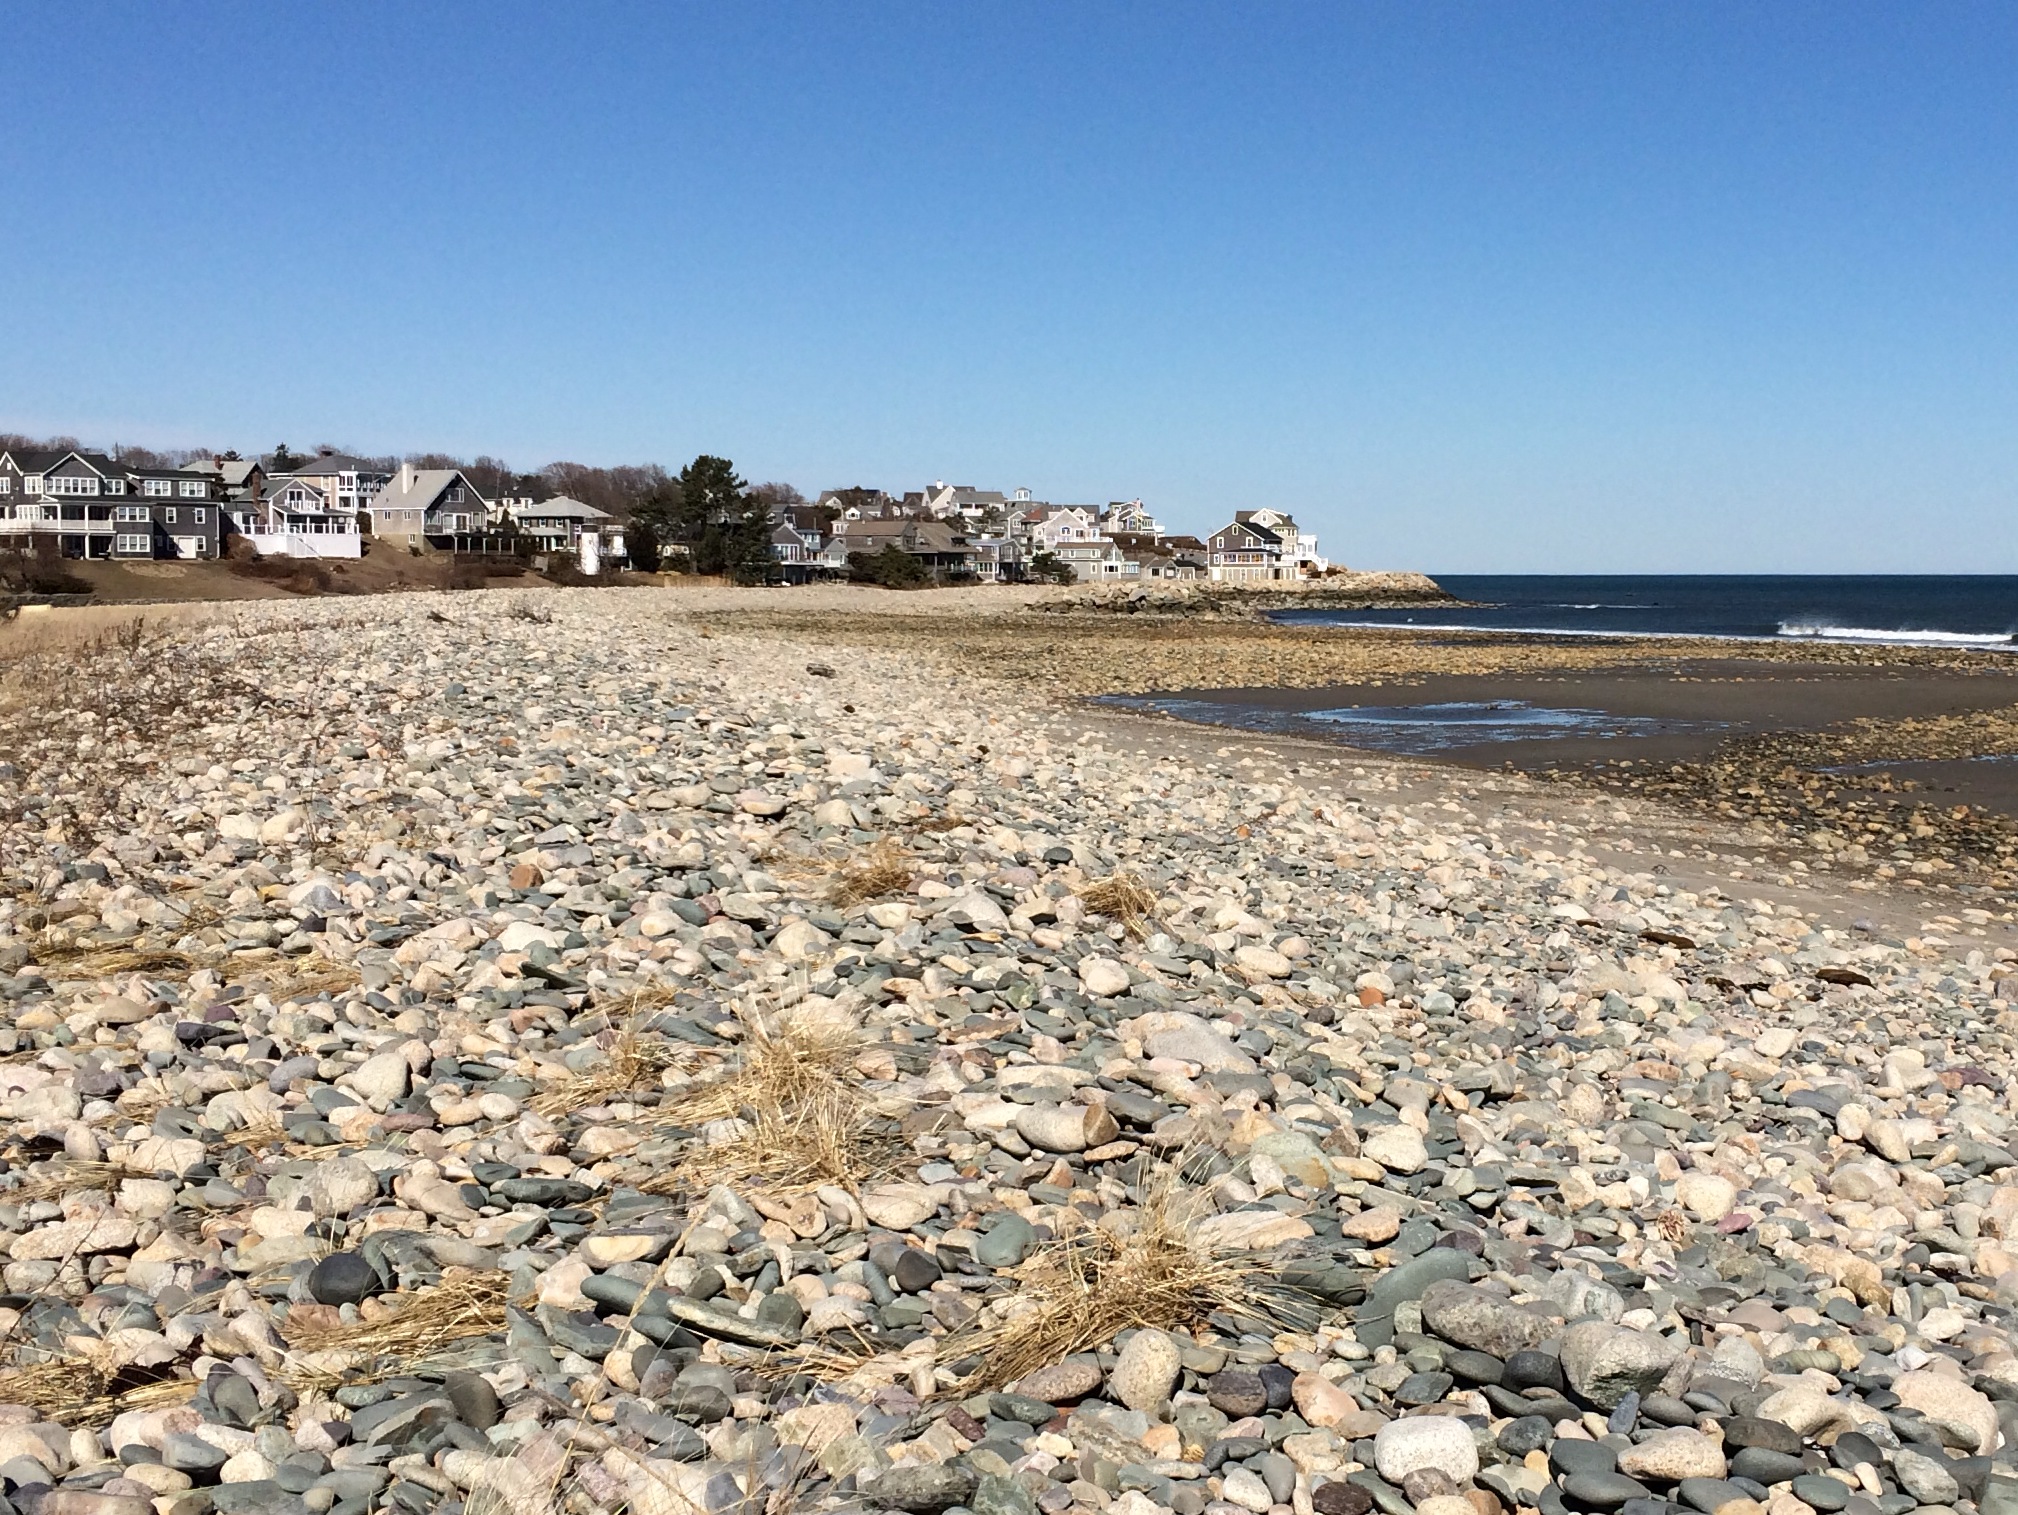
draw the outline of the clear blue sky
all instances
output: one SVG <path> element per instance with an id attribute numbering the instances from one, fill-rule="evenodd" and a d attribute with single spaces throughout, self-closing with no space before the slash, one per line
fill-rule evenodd
<path id="1" fill-rule="evenodd" d="M 1451 571 L 2018 570 L 2018 8 L 1997 4 L 945 4 L 98 4 L 0 4 L 8 57 L 0 110 L 1 429 L 72 432 L 98 442 L 496 452 L 518 466 L 730 455 L 749 478 L 907 488 L 938 478 L 1076 501 L 1142 496 L 1177 526 L 1209 530 L 1237 506 L 1288 506 L 1345 562 Z"/>

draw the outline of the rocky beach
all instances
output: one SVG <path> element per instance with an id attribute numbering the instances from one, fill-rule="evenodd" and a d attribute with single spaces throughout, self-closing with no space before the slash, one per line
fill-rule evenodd
<path id="1" fill-rule="evenodd" d="M 1076 694 L 1559 668 L 1664 654 L 1027 613 L 1027 596 L 564 590 L 279 603 L 4 633 L 0 672 L 0 1496 L 24 1515 L 874 1511 L 987 1515 L 1512 1515 L 2018 1515 L 2018 1227 L 2009 907 L 1925 891 L 1932 877 L 1843 879 L 1759 853 L 1754 816 L 1084 709 Z"/>

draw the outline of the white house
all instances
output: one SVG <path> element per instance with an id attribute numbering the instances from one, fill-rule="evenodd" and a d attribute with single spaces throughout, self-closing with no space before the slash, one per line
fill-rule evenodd
<path id="1" fill-rule="evenodd" d="M 1086 543 L 1101 540 L 1104 535 L 1092 507 L 1070 506 L 1048 506 L 1037 508 L 1046 512 L 1028 526 L 1028 537 L 1039 550 L 1055 552 L 1060 545 L 1067 543 Z"/>
<path id="2" fill-rule="evenodd" d="M 362 539 L 355 507 L 339 507 L 321 482 L 295 476 L 279 476 L 269 480 L 259 499 L 235 503 L 230 512 L 238 529 L 261 555 L 309 558 L 359 558 L 362 552 Z"/>

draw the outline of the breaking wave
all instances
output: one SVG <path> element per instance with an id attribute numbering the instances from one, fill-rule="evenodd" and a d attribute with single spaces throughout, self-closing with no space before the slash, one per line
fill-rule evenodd
<path id="1" fill-rule="evenodd" d="M 1779 636 L 1843 642 L 1917 644 L 1962 647 L 2005 648 L 2013 646 L 2013 635 L 1951 632 L 1932 630 L 1879 629 L 1796 622 L 1782 622 L 1778 628 Z"/>

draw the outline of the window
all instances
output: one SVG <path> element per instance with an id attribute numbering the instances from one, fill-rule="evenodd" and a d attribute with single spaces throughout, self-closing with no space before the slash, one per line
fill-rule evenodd
<path id="1" fill-rule="evenodd" d="M 464 502 L 465 492 L 462 486 L 458 485 L 451 488 L 448 492 L 447 498 L 450 503 L 459 504 Z"/>
<path id="2" fill-rule="evenodd" d="M 99 492 L 99 480 L 95 477 L 52 476 L 46 479 L 46 492 L 53 496 L 97 496 Z"/>
<path id="3" fill-rule="evenodd" d="M 11 477 L 0 473 L 0 494 L 7 494 L 11 492 Z"/>
<path id="4" fill-rule="evenodd" d="M 114 508 L 113 519 L 118 522 L 147 522 L 150 518 L 148 507 L 141 505 L 122 505 Z"/>
<path id="5" fill-rule="evenodd" d="M 43 477 L 39 475 L 25 475 L 24 480 L 24 493 L 31 494 L 37 494 L 42 493 Z"/>
<path id="6" fill-rule="evenodd" d="M 172 486 L 170 481 L 162 479 L 145 479 L 142 488 L 143 495 L 149 497 L 168 497 L 172 492 Z"/>
<path id="7" fill-rule="evenodd" d="M 175 506 L 164 507 L 163 514 L 163 521 L 168 524 L 175 524 L 178 519 L 178 511 Z"/>
<path id="8" fill-rule="evenodd" d="M 115 536 L 115 552 L 122 555 L 151 555 L 152 548 L 151 537 L 145 534 L 122 534 Z"/>
<path id="9" fill-rule="evenodd" d="M 111 495 L 123 495 L 127 493 L 127 481 L 123 479 L 106 479 L 104 483 L 104 493 Z"/>
<path id="10" fill-rule="evenodd" d="M 207 524 L 207 509 L 203 507 L 195 507 L 192 512 L 193 524 L 202 525 Z"/>
<path id="11" fill-rule="evenodd" d="M 208 487 L 206 482 L 199 480 L 188 480 L 180 482 L 180 494 L 182 498 L 200 499 L 207 498 Z"/>

